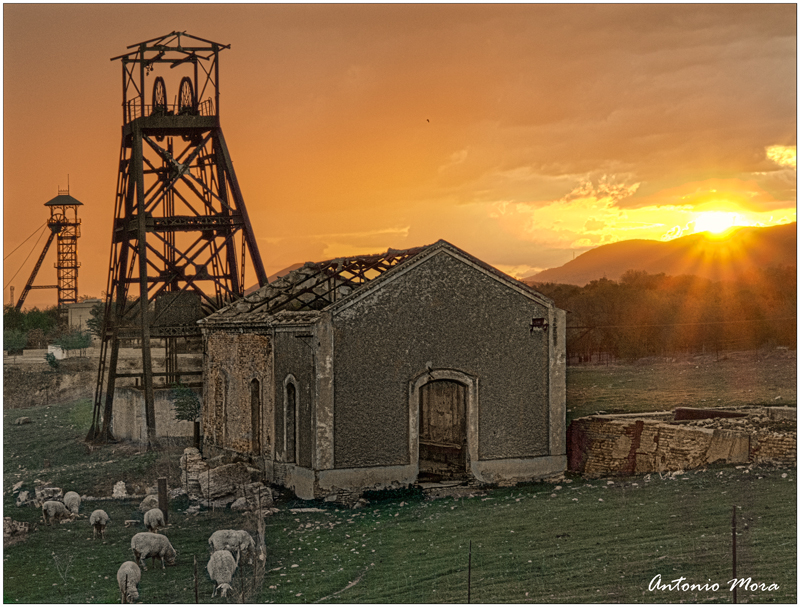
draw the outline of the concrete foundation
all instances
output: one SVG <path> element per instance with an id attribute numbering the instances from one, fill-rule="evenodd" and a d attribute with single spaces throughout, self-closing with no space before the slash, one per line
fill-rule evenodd
<path id="1" fill-rule="evenodd" d="M 146 423 L 144 389 L 135 387 L 120 387 L 115 390 L 114 405 L 114 413 L 112 418 L 111 431 L 116 438 L 143 442 L 147 442 L 147 428 Z M 173 405 L 172 389 L 168 388 L 155 388 L 154 393 L 154 404 L 156 423 L 156 437 L 193 437 L 194 427 L 192 422 L 176 420 Z M 194 389 L 198 396 L 202 399 L 201 389 Z"/>

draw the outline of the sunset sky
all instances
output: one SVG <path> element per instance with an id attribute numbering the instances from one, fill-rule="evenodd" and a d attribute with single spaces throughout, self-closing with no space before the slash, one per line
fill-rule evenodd
<path id="1" fill-rule="evenodd" d="M 664 239 L 729 225 L 769 225 L 796 220 L 796 8 L 793 4 L 713 5 L 233 5 L 5 4 L 3 10 L 3 193 L 4 303 L 9 303 L 9 281 L 19 296 L 46 236 L 32 251 L 35 237 L 10 254 L 49 217 L 45 204 L 70 182 L 71 195 L 82 201 L 79 294 L 99 296 L 106 284 L 120 143 L 121 66 L 109 59 L 127 52 L 127 46 L 177 30 L 232 46 L 221 53 L 221 121 L 268 275 L 298 262 L 418 246 L 443 238 L 516 277 L 562 264 L 596 245 L 634 238 Z M 55 305 L 56 291 L 32 291 L 25 307 Z M 55 253 L 52 249 L 36 283 L 55 284 Z"/>

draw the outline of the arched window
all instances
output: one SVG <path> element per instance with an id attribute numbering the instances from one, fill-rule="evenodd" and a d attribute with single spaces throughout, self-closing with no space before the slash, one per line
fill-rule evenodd
<path id="1" fill-rule="evenodd" d="M 286 386 L 286 393 L 284 417 L 285 423 L 285 438 L 284 442 L 285 448 L 284 457 L 284 461 L 289 462 L 296 462 L 295 454 L 296 450 L 296 416 L 297 402 L 296 389 L 294 383 L 289 382 Z"/>
<path id="2" fill-rule="evenodd" d="M 251 427 L 251 450 L 255 455 L 261 452 L 261 411 L 260 382 L 255 377 L 250 384 Z"/>

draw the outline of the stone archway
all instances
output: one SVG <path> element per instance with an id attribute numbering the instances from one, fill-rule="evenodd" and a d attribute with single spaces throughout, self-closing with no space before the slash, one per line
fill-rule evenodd
<path id="1" fill-rule="evenodd" d="M 455 370 L 445 369 L 434 370 L 430 369 L 416 378 L 409 386 L 410 424 L 410 453 L 418 471 L 417 480 L 436 480 L 450 478 L 461 478 L 472 475 L 471 462 L 476 461 L 478 440 L 477 425 L 477 379 Z"/>

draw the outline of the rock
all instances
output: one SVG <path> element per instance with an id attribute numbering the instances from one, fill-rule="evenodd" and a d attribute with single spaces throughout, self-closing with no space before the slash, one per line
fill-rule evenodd
<path id="1" fill-rule="evenodd" d="M 20 481 L 16 483 L 15 483 L 12 489 L 12 493 L 14 493 L 18 491 L 21 487 L 23 485 L 24 481 Z"/>
<path id="2" fill-rule="evenodd" d="M 125 482 L 123 481 L 119 481 L 114 485 L 112 493 L 112 498 L 121 499 L 127 498 L 128 494 Z"/>
<path id="3" fill-rule="evenodd" d="M 168 496 L 170 500 L 175 499 L 182 496 L 186 494 L 185 488 L 179 487 L 168 491 Z"/>
<path id="4" fill-rule="evenodd" d="M 140 521 L 136 519 L 129 519 L 124 521 L 124 526 L 127 528 L 138 525 Z"/>
<path id="5" fill-rule="evenodd" d="M 240 497 L 233 502 L 230 506 L 231 510 L 238 511 L 243 511 L 249 509 L 248 501 L 245 497 Z"/>
<path id="6" fill-rule="evenodd" d="M 35 487 L 35 499 L 34 503 L 37 508 L 46 501 L 54 500 L 57 501 L 63 501 L 63 493 L 61 488 L 47 486 Z"/>
<path id="7" fill-rule="evenodd" d="M 13 424 L 16 425 L 30 424 L 33 421 L 28 417 L 19 417 L 14 420 Z"/>
<path id="8" fill-rule="evenodd" d="M 237 493 L 241 494 L 241 488 L 246 485 L 250 484 L 250 474 L 245 463 L 240 463 L 225 465 L 211 469 L 204 473 L 198 475 L 198 479 L 203 498 L 207 500 L 217 500 L 229 495 L 234 497 L 229 501 L 234 501 Z"/>
<path id="9" fill-rule="evenodd" d="M 198 476 L 207 471 L 209 467 L 207 462 L 203 460 L 198 448 L 191 447 L 185 449 L 183 454 L 180 459 L 181 477 L 181 482 L 184 489 L 190 497 L 195 497 L 200 496 L 201 492 Z"/>
<path id="10" fill-rule="evenodd" d="M 158 487 L 156 486 L 146 487 L 146 493 L 148 496 L 153 495 L 157 495 L 158 493 Z"/>
<path id="11" fill-rule="evenodd" d="M 29 530 L 29 523 L 27 522 L 14 521 L 11 517 L 4 517 L 4 546 L 10 543 L 15 543 L 24 539 Z"/>
<path id="12" fill-rule="evenodd" d="M 157 508 L 159 505 L 158 495 L 147 495 L 140 504 L 138 508 L 140 512 L 146 512 L 153 508 Z"/>
<path id="13" fill-rule="evenodd" d="M 362 498 L 359 498 L 357 502 L 352 506 L 352 509 L 357 509 L 362 508 L 368 505 L 369 503 L 366 499 Z"/>
<path id="14" fill-rule="evenodd" d="M 17 507 L 21 507 L 29 505 L 31 502 L 30 495 L 30 491 L 21 491 L 17 497 L 16 504 Z"/>
<path id="15" fill-rule="evenodd" d="M 200 511 L 201 508 L 200 505 L 193 505 L 186 509 L 185 514 L 188 515 L 197 515 Z"/>
<path id="16" fill-rule="evenodd" d="M 253 510 L 271 508 L 273 505 L 273 498 L 271 489 L 260 482 L 247 484 L 244 488 L 244 493 L 249 505 L 249 509 Z"/>

